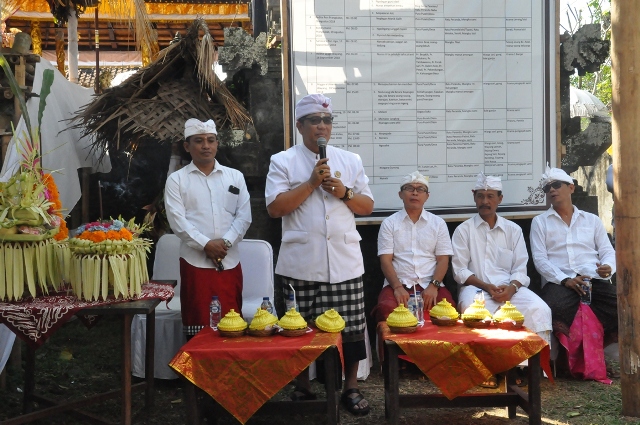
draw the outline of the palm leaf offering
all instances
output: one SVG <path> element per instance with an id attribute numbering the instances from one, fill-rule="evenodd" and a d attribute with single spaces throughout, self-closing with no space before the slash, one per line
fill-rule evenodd
<path id="1" fill-rule="evenodd" d="M 85 224 L 78 228 L 74 237 L 69 240 L 68 245 L 62 256 L 65 269 L 63 273 L 68 274 L 72 290 L 77 297 L 86 300 L 97 300 L 101 298 L 106 299 L 111 293 L 116 298 L 134 298 L 140 295 L 143 284 L 149 281 L 146 259 L 151 246 L 151 240 L 139 237 L 141 233 L 146 232 L 148 225 L 137 225 L 133 219 L 126 221 L 120 217 L 114 220 L 98 221 Z"/>
<path id="2" fill-rule="evenodd" d="M 0 258 L 4 265 L 0 269 L 0 300 L 19 301 L 27 294 L 34 296 L 48 293 L 50 289 L 58 290 L 62 284 L 63 278 L 60 267 L 55 259 L 55 239 L 61 240 L 66 237 L 67 230 L 62 214 L 62 207 L 55 182 L 51 175 L 43 172 L 40 149 L 40 125 L 54 76 L 52 70 L 44 71 L 37 119 L 38 127 L 32 127 L 24 96 L 5 57 L 0 52 L 0 62 L 12 92 L 19 102 L 26 129 L 19 132 L 14 131 L 14 141 L 20 160 L 20 165 L 16 173 L 6 182 L 0 182 Z"/>

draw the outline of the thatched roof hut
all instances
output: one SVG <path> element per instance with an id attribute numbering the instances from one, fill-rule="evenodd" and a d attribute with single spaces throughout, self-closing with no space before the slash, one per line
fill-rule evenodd
<path id="1" fill-rule="evenodd" d="M 212 118 L 220 129 L 244 129 L 252 121 L 244 107 L 238 102 L 214 73 L 213 66 L 216 53 L 205 20 L 197 19 L 184 36 L 178 37 L 174 43 L 160 53 L 156 60 L 136 73 L 120 85 L 107 90 L 81 111 L 74 121 L 74 126 L 82 128 L 85 136 L 91 134 L 95 136 L 94 148 L 106 152 L 135 151 L 140 144 L 152 143 L 165 144 L 183 141 L 184 121 L 193 117 L 203 120 Z"/>

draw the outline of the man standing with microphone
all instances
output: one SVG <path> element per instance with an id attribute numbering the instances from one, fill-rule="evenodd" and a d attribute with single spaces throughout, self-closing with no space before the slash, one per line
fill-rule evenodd
<path id="1" fill-rule="evenodd" d="M 300 313 L 308 322 L 332 307 L 347 321 L 343 334 L 343 350 L 345 366 L 345 389 L 341 398 L 343 405 L 354 415 L 366 415 L 369 411 L 369 405 L 358 389 L 357 376 L 358 362 L 367 357 L 364 339 L 365 322 L 363 281 L 364 265 L 359 243 L 361 238 L 356 229 L 354 214 L 367 215 L 372 213 L 374 202 L 359 155 L 326 144 L 331 136 L 333 119 L 330 99 L 321 94 L 309 94 L 297 103 L 295 112 L 296 126 L 304 142 L 272 156 L 265 192 L 268 213 L 272 218 L 282 217 L 282 241 L 276 269 L 282 283 L 285 297 L 291 292 L 290 284 L 295 290 Z M 309 400 L 317 398 L 311 391 L 307 369 L 298 377 L 296 389 L 290 397 L 294 400 Z"/>

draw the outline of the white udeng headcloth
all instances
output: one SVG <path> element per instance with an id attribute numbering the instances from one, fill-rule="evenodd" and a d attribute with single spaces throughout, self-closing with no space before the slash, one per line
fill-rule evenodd
<path id="1" fill-rule="evenodd" d="M 565 182 L 570 184 L 574 184 L 573 178 L 567 174 L 564 170 L 557 168 L 550 168 L 548 162 L 545 171 L 542 175 L 542 185 L 544 186 L 554 181 L 560 181 Z"/>
<path id="2" fill-rule="evenodd" d="M 487 176 L 482 172 L 480 172 L 477 177 L 477 181 L 473 190 L 493 190 L 502 191 L 501 177 L 497 176 Z"/>
<path id="3" fill-rule="evenodd" d="M 406 184 L 413 183 L 418 183 L 423 184 L 428 188 L 429 186 L 428 181 L 428 177 L 424 176 L 417 171 L 415 171 L 410 174 L 404 177 L 401 183 L 401 187 L 402 187 Z"/>
<path id="4" fill-rule="evenodd" d="M 296 121 L 305 116 L 314 113 L 325 113 L 332 114 L 331 99 L 321 94 L 309 94 L 298 101 L 295 110 L 295 119 Z"/>
<path id="5" fill-rule="evenodd" d="M 195 118 L 191 118 L 185 122 L 184 138 L 187 138 L 193 135 L 202 134 L 216 134 L 217 136 L 217 131 L 215 123 L 211 118 L 207 122 L 203 122 Z"/>

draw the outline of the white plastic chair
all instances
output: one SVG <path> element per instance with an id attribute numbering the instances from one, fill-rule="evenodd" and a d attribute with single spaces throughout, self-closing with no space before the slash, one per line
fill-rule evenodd
<path id="1" fill-rule="evenodd" d="M 152 279 L 163 280 L 177 280 L 174 297 L 169 304 L 170 310 L 167 309 L 164 302 L 160 303 L 156 309 L 154 368 L 154 377 L 161 379 L 174 379 L 179 376 L 167 365 L 186 341 L 182 328 L 179 293 L 180 289 L 179 256 L 180 239 L 174 234 L 162 235 L 157 244 Z M 265 295 L 273 302 L 274 290 L 274 282 L 273 253 L 271 245 L 267 241 L 246 239 L 238 243 L 243 274 L 243 304 L 242 313 L 246 321 L 250 322 Z M 136 315 L 133 320 L 131 333 L 132 355 L 132 375 L 143 378 L 145 374 L 144 366 L 146 334 L 146 316 Z"/>
<path id="2" fill-rule="evenodd" d="M 242 314 L 246 321 L 250 322 L 263 301 L 263 297 L 268 296 L 271 302 L 274 303 L 274 278 L 273 253 L 271 245 L 264 240 L 244 239 L 238 245 L 243 275 L 243 292 L 242 297 L 243 301 Z"/>
<path id="3" fill-rule="evenodd" d="M 182 328 L 180 298 L 180 282 L 179 259 L 180 239 L 174 234 L 165 234 L 157 242 L 152 277 L 157 280 L 176 280 L 175 294 L 168 307 L 166 302 L 162 302 L 156 307 L 155 324 L 154 378 L 162 379 L 175 379 L 179 376 L 167 365 L 186 341 Z M 146 315 L 135 315 L 132 322 L 131 333 L 132 359 L 132 375 L 145 378 Z"/>
<path id="4" fill-rule="evenodd" d="M 3 371 L 4 367 L 8 360 L 10 356 L 16 336 L 11 330 L 4 325 L 0 323 L 0 373 Z"/>

